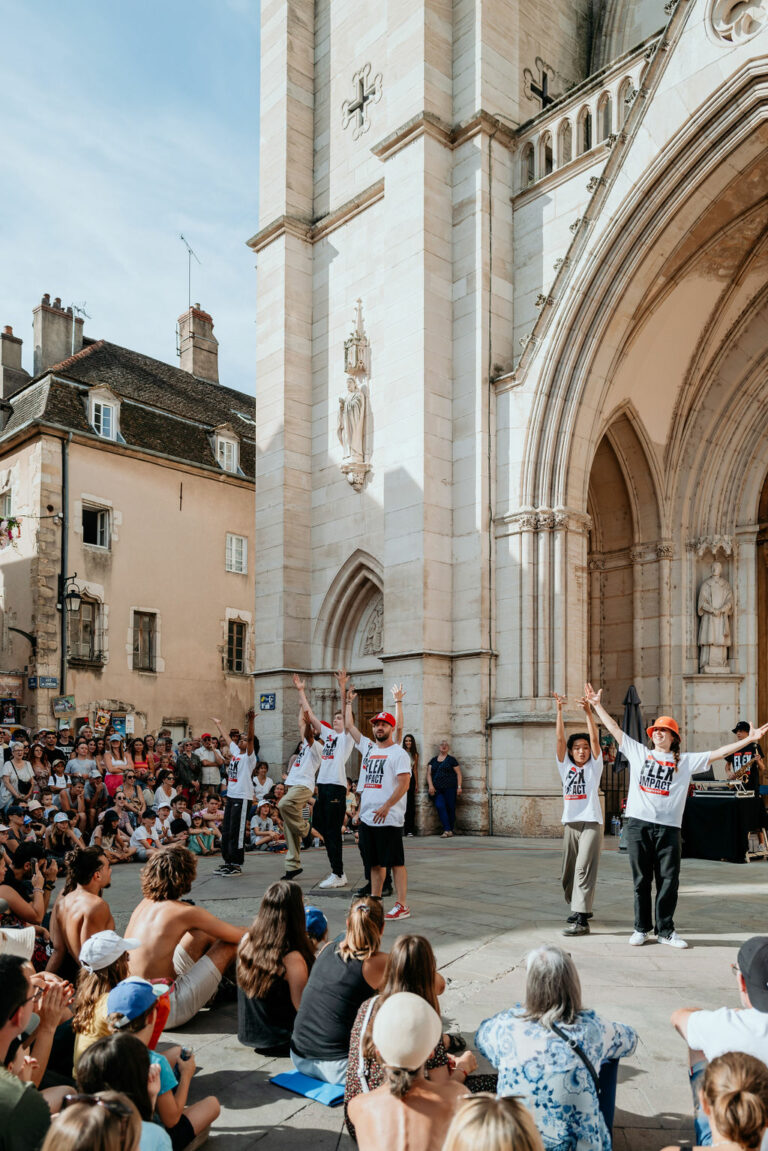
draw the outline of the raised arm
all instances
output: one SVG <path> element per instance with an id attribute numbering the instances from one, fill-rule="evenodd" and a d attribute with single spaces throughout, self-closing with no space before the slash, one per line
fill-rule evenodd
<path id="1" fill-rule="evenodd" d="M 563 706 L 566 701 L 565 697 L 553 692 L 553 697 L 556 701 L 556 752 L 557 758 L 560 763 L 564 762 L 566 757 L 567 747 L 563 715 Z"/>
<path id="2" fill-rule="evenodd" d="M 593 759 L 597 759 L 601 751 L 598 729 L 593 716 L 592 711 L 587 700 L 583 697 L 579 702 L 585 713 L 590 740 L 590 748 Z"/>
<path id="3" fill-rule="evenodd" d="M 708 753 L 710 763 L 715 761 L 728 755 L 732 755 L 746 747 L 749 743 L 754 742 L 763 737 L 768 730 L 768 723 L 756 729 L 750 726 L 750 731 L 744 739 L 721 747 Z"/>
<path id="4" fill-rule="evenodd" d="M 395 712 L 396 726 L 394 734 L 394 742 L 401 744 L 403 739 L 404 727 L 403 705 L 402 701 L 406 693 L 401 682 L 401 685 L 394 684 L 391 690 L 393 699 L 395 706 Z"/>
<path id="5" fill-rule="evenodd" d="M 590 683 L 585 684 L 585 693 L 584 697 L 586 701 L 595 711 L 603 724 L 616 741 L 618 747 L 620 748 L 624 737 L 624 732 L 604 708 L 601 703 L 602 689 L 596 691 Z"/>
<path id="6" fill-rule="evenodd" d="M 310 706 L 306 695 L 305 684 L 295 673 L 293 677 L 294 684 L 299 692 L 299 697 L 302 713 L 306 712 L 310 715 L 312 727 L 317 734 L 322 733 L 322 726 L 321 722 L 314 713 Z"/>
<path id="7" fill-rule="evenodd" d="M 352 710 L 352 703 L 357 698 L 357 694 L 353 686 L 350 684 L 347 689 L 346 700 L 345 723 L 345 728 L 352 736 L 356 744 L 360 742 L 362 735 L 360 731 L 355 725 Z"/>
<path id="8" fill-rule="evenodd" d="M 340 695 L 340 710 L 345 723 L 346 730 L 346 710 L 347 688 L 349 681 L 349 677 L 345 668 L 342 668 L 334 674 L 339 685 Z"/>
<path id="9" fill-rule="evenodd" d="M 248 755 L 252 755 L 254 751 L 254 741 L 255 735 L 254 731 L 255 719 L 255 709 L 252 705 L 247 711 L 246 716 L 248 723 L 246 739 L 247 743 L 246 751 Z"/>

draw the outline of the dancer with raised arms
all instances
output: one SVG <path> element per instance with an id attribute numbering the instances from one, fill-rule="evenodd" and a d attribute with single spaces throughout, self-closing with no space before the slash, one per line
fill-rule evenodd
<path id="1" fill-rule="evenodd" d="M 585 713 L 588 732 L 573 732 L 566 741 L 563 713 L 565 698 L 555 693 L 557 709 L 556 728 L 556 757 L 563 790 L 563 814 L 564 836 L 562 870 L 562 883 L 566 900 L 572 908 L 563 935 L 574 936 L 588 934 L 594 899 L 603 835 L 603 818 L 599 795 L 599 788 L 603 770 L 603 761 L 597 728 L 590 706 L 584 698 L 579 702 Z"/>
<path id="2" fill-rule="evenodd" d="M 751 728 L 743 739 L 712 751 L 680 754 L 681 737 L 678 724 L 672 716 L 661 716 L 646 731 L 652 746 L 646 747 L 626 734 L 602 706 L 601 692 L 588 683 L 585 688 L 585 698 L 616 742 L 629 764 L 630 779 L 626 810 L 627 843 L 634 887 L 634 931 L 628 940 L 631 946 L 641 946 L 648 941 L 653 927 L 659 942 L 680 949 L 689 946 L 675 931 L 674 918 L 678 895 L 681 852 L 681 823 L 691 777 L 707 770 L 714 761 L 737 752 L 766 733 L 768 724 L 756 729 Z M 654 876 L 656 880 L 655 925 L 652 916 L 651 894 Z"/>

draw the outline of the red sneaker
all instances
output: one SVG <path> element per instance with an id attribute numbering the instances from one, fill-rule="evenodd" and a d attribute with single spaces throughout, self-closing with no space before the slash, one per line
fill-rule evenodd
<path id="1" fill-rule="evenodd" d="M 385 919 L 388 921 L 410 918 L 411 913 L 409 908 L 397 902 L 390 911 L 386 914 Z"/>

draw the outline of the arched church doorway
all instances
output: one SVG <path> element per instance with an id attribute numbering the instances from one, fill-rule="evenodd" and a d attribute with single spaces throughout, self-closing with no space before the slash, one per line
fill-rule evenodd
<path id="1" fill-rule="evenodd" d="M 752 722 L 763 722 L 761 717 L 768 714 L 768 649 L 768 475 L 766 475 L 759 502 L 756 556 L 757 571 L 756 575 L 757 599 L 757 667 L 758 704 L 756 717 L 749 717 Z"/>

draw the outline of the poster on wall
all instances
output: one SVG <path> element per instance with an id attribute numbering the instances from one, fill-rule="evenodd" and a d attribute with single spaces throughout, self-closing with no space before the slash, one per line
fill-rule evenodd
<path id="1" fill-rule="evenodd" d="M 125 716 L 125 736 L 129 735 L 133 736 L 135 731 L 135 717 L 132 713 Z"/>
<path id="2" fill-rule="evenodd" d="M 75 695 L 64 695 L 66 696 L 55 697 L 52 702 L 53 715 L 57 718 L 64 717 L 68 717 L 74 713 L 75 709 Z"/>
<path id="3" fill-rule="evenodd" d="M 126 732 L 126 715 L 120 715 L 112 714 L 111 721 L 113 727 L 116 733 L 123 738 L 125 738 Z"/>
<path id="4" fill-rule="evenodd" d="M 97 708 L 95 717 L 94 728 L 95 732 L 103 733 L 111 719 L 111 714 L 110 710 L 102 708 Z"/>

